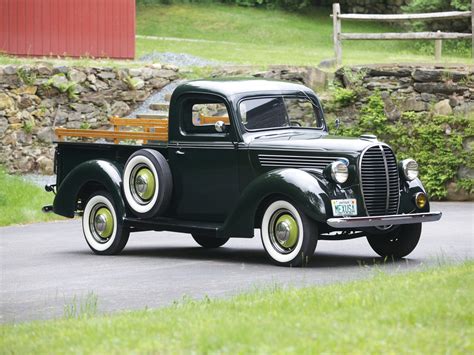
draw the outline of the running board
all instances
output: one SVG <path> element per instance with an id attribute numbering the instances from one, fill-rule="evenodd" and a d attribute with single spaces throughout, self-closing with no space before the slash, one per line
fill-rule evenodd
<path id="1" fill-rule="evenodd" d="M 124 219 L 125 226 L 135 228 L 144 231 L 148 230 L 163 231 L 169 231 L 185 233 L 201 233 L 211 237 L 222 237 L 219 232 L 222 225 L 218 223 L 214 223 L 182 220 L 178 219 L 159 217 L 152 220 L 148 220 L 136 218 L 130 218 L 128 217 Z"/>

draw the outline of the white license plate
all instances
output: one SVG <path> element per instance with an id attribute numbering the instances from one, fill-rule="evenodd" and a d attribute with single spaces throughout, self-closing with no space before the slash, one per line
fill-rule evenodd
<path id="1" fill-rule="evenodd" d="M 357 203 L 356 199 L 342 199 L 338 200 L 331 200 L 333 215 L 336 216 L 356 216 L 357 214 Z"/>

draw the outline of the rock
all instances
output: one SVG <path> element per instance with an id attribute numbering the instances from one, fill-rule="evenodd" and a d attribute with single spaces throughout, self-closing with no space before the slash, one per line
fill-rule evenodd
<path id="1" fill-rule="evenodd" d="M 154 71 L 150 68 L 143 68 L 142 71 L 142 75 L 141 75 L 144 80 L 147 80 L 153 77 Z"/>
<path id="2" fill-rule="evenodd" d="M 122 101 L 116 101 L 112 106 L 110 112 L 111 110 L 111 115 L 123 117 L 129 113 L 131 109 L 130 109 L 129 105 Z"/>
<path id="3" fill-rule="evenodd" d="M 382 99 L 384 103 L 384 112 L 387 117 L 389 121 L 395 121 L 401 118 L 401 113 L 397 106 L 395 105 L 387 92 L 382 92 L 381 95 Z"/>
<path id="4" fill-rule="evenodd" d="M 127 101 L 144 101 L 150 95 L 148 92 L 141 90 L 130 90 L 132 91 L 122 92 L 120 96 L 122 100 Z"/>
<path id="5" fill-rule="evenodd" d="M 168 79 L 158 78 L 154 78 L 149 81 L 149 83 L 153 88 L 158 90 L 162 88 L 167 85 L 170 81 Z"/>
<path id="6" fill-rule="evenodd" d="M 428 103 L 420 100 L 416 97 L 415 96 L 411 96 L 404 101 L 402 106 L 401 107 L 404 112 L 407 111 L 416 111 L 414 112 L 426 111 L 430 108 L 429 107 Z"/>
<path id="7" fill-rule="evenodd" d="M 53 70 L 51 66 L 43 63 L 42 63 L 38 65 L 37 68 L 38 73 L 43 76 L 50 76 L 53 74 Z"/>
<path id="8" fill-rule="evenodd" d="M 53 73 L 56 74 L 60 73 L 65 74 L 67 74 L 69 70 L 69 66 L 59 65 L 53 67 Z"/>
<path id="9" fill-rule="evenodd" d="M 54 117 L 53 126 L 60 126 L 66 124 L 67 118 L 68 118 L 68 114 L 65 112 L 58 109 Z"/>
<path id="10" fill-rule="evenodd" d="M 17 73 L 16 67 L 11 65 L 8 65 L 3 68 L 3 73 L 6 75 L 13 75 Z"/>
<path id="11" fill-rule="evenodd" d="M 365 71 L 367 71 L 367 75 L 373 77 L 381 77 L 379 76 L 386 77 L 408 77 L 411 75 L 411 71 L 409 69 L 397 68 L 369 68 Z"/>
<path id="12" fill-rule="evenodd" d="M 139 90 L 143 88 L 145 85 L 145 84 L 144 80 L 143 80 L 139 78 L 135 78 L 134 81 L 134 88 L 135 90 Z"/>
<path id="13" fill-rule="evenodd" d="M 104 80 L 114 79 L 116 78 L 116 74 L 113 72 L 102 72 L 98 74 L 99 77 Z"/>
<path id="14" fill-rule="evenodd" d="M 161 69 L 157 71 L 157 77 L 160 77 L 165 79 L 172 80 L 177 79 L 178 76 L 174 70 L 166 69 L 165 67 L 167 66 L 163 66 L 165 69 Z"/>
<path id="15" fill-rule="evenodd" d="M 331 59 L 326 59 L 321 61 L 318 65 L 318 68 L 322 68 L 327 69 L 332 68 L 336 66 L 336 60 L 333 58 L 329 58 Z"/>
<path id="16" fill-rule="evenodd" d="M 12 110 L 14 107 L 14 103 L 13 99 L 6 94 L 4 93 L 0 93 L 0 110 Z"/>
<path id="17" fill-rule="evenodd" d="M 71 69 L 69 72 L 69 79 L 77 83 L 82 83 L 87 79 L 87 75 L 83 72 L 79 70 L 75 69 Z"/>
<path id="18" fill-rule="evenodd" d="M 35 95 L 37 91 L 37 86 L 25 86 L 27 85 L 23 86 L 14 90 L 11 91 L 14 93 L 20 95 L 24 94 Z"/>
<path id="19" fill-rule="evenodd" d="M 457 182 L 449 182 L 446 187 L 447 189 L 447 194 L 446 198 L 450 201 L 472 201 L 474 198 L 474 196 L 467 191 L 463 188 L 459 188 L 456 183 Z"/>
<path id="20" fill-rule="evenodd" d="M 457 175 L 459 178 L 460 179 L 474 179 L 474 169 L 472 169 L 466 166 L 460 166 L 458 170 Z"/>
<path id="21" fill-rule="evenodd" d="M 456 84 L 448 83 L 439 83 L 417 83 L 413 84 L 415 91 L 422 93 L 440 94 L 451 95 L 455 93 L 462 93 L 468 88 Z"/>
<path id="22" fill-rule="evenodd" d="M 38 131 L 37 136 L 38 140 L 44 143 L 52 143 L 55 138 L 54 130 L 50 127 L 43 127 Z"/>
<path id="23" fill-rule="evenodd" d="M 97 80 L 96 76 L 93 74 L 89 74 L 87 77 L 87 79 L 91 84 L 95 84 Z"/>
<path id="24" fill-rule="evenodd" d="M 436 95 L 431 94 L 427 93 L 421 93 L 421 100 L 427 102 L 431 102 L 435 100 L 436 100 Z"/>
<path id="25" fill-rule="evenodd" d="M 0 136 L 3 136 L 6 131 L 8 128 L 8 120 L 4 117 L 0 117 Z"/>
<path id="26" fill-rule="evenodd" d="M 68 123 L 73 122 L 81 121 L 82 118 L 80 113 L 76 112 L 72 112 L 67 115 L 67 119 Z"/>
<path id="27" fill-rule="evenodd" d="M 175 65 L 171 64 L 164 64 L 163 66 L 162 64 L 162 69 L 170 70 L 176 72 L 178 72 L 179 68 Z"/>
<path id="28" fill-rule="evenodd" d="M 450 106 L 454 108 L 455 107 L 462 103 L 463 101 L 462 97 L 453 96 L 449 98 L 449 102 Z"/>
<path id="29" fill-rule="evenodd" d="M 40 156 L 36 161 L 38 165 L 40 173 L 44 175 L 53 175 L 54 173 L 54 164 L 53 160 L 48 157 L 44 156 Z"/>
<path id="30" fill-rule="evenodd" d="M 96 109 L 96 107 L 91 103 L 86 104 L 80 103 L 74 103 L 69 105 L 71 108 L 77 112 L 84 113 L 82 114 L 94 112 Z"/>
<path id="31" fill-rule="evenodd" d="M 25 109 L 34 105 L 38 105 L 41 103 L 41 99 L 38 96 L 34 95 L 22 95 L 19 101 L 18 102 L 18 107 L 21 109 Z"/>
<path id="32" fill-rule="evenodd" d="M 66 84 L 67 86 L 69 82 L 65 75 L 62 73 L 58 74 L 57 74 L 52 77 L 52 86 L 53 86 L 58 89 L 62 89 Z"/>
<path id="33" fill-rule="evenodd" d="M 325 88 L 327 85 L 328 80 L 327 79 L 327 74 L 323 71 L 319 69 L 315 68 L 308 68 L 306 72 L 303 76 L 303 80 L 304 84 L 310 87 L 315 89 L 318 88 Z"/>
<path id="34" fill-rule="evenodd" d="M 453 111 L 449 103 L 449 99 L 445 99 L 435 104 L 433 110 L 435 114 L 449 116 L 447 115 L 451 115 L 453 112 Z"/>
<path id="35" fill-rule="evenodd" d="M 412 73 L 412 77 L 415 81 L 420 82 L 436 82 L 441 81 L 443 73 L 443 71 L 441 70 L 436 70 L 418 69 L 414 69 L 416 70 Z"/>
<path id="36" fill-rule="evenodd" d="M 130 68 L 129 70 L 129 74 L 132 78 L 133 77 L 141 76 L 142 72 L 141 69 L 137 68 Z"/>
<path id="37" fill-rule="evenodd" d="M 81 123 L 82 125 L 81 121 L 69 121 L 68 123 L 67 121 L 66 128 L 76 129 L 80 129 L 81 127 Z"/>
<path id="38" fill-rule="evenodd" d="M 17 165 L 18 169 L 22 172 L 29 172 L 33 170 L 35 162 L 33 158 L 28 156 L 24 156 L 19 160 Z"/>

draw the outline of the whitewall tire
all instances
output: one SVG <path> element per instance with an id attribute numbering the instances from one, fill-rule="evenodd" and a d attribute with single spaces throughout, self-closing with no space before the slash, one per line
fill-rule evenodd
<path id="1" fill-rule="evenodd" d="M 110 255 L 120 253 L 123 249 L 128 241 L 129 235 L 129 230 L 123 227 L 122 218 L 118 216 L 113 200 L 109 193 L 104 191 L 100 191 L 95 193 L 91 196 L 86 204 L 83 212 L 82 221 L 83 233 L 87 243 L 93 252 L 97 254 Z"/>
<path id="2" fill-rule="evenodd" d="M 163 155 L 156 151 L 149 149 L 141 149 L 131 155 L 126 163 L 123 176 L 123 188 L 126 202 L 134 215 L 144 218 L 149 218 L 163 213 L 167 208 L 171 199 L 172 187 L 173 188 L 171 171 L 167 162 Z"/>
<path id="3" fill-rule="evenodd" d="M 318 237 L 317 225 L 310 219 L 292 203 L 286 200 L 278 200 L 271 203 L 267 206 L 263 215 L 261 227 L 261 235 L 262 243 L 268 255 L 272 261 L 278 265 L 287 266 L 299 266 L 306 265 L 314 253 Z"/>

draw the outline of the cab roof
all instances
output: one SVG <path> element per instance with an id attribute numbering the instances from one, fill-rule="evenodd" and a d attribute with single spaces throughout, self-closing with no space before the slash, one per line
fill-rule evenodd
<path id="1" fill-rule="evenodd" d="M 289 82 L 265 79 L 247 78 L 228 78 L 224 79 L 195 80 L 184 83 L 178 86 L 173 94 L 174 95 L 178 96 L 187 92 L 194 92 L 214 94 L 219 94 L 226 97 L 235 96 L 240 96 L 248 94 L 263 93 L 269 93 L 299 91 L 314 95 L 312 90 L 303 85 Z"/>

